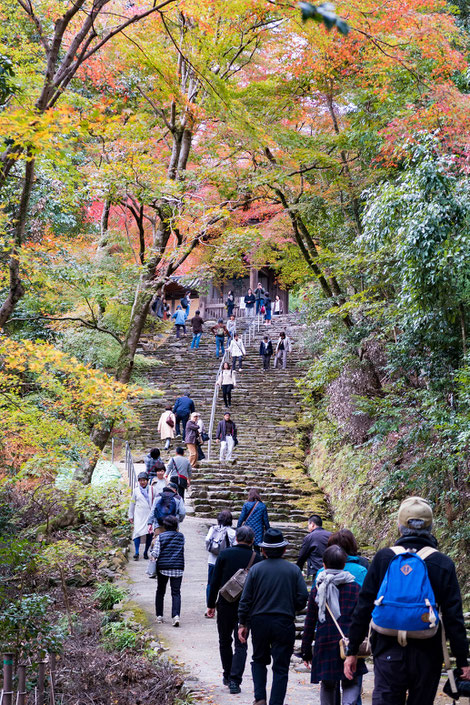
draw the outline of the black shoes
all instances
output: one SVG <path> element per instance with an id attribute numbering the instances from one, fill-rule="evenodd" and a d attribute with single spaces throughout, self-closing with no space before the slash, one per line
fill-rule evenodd
<path id="1" fill-rule="evenodd" d="M 225 686 L 229 686 L 229 679 L 225 677 L 223 677 L 223 685 Z"/>
<path id="2" fill-rule="evenodd" d="M 230 681 L 229 684 L 229 690 L 230 694 L 239 694 L 241 691 L 240 685 L 234 681 Z"/>
<path id="3" fill-rule="evenodd" d="M 144 560 L 148 560 L 149 558 L 148 554 L 144 552 L 143 556 Z"/>

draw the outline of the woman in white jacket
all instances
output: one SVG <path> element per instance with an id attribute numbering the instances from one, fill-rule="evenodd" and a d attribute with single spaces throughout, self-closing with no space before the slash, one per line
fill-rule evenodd
<path id="1" fill-rule="evenodd" d="M 217 385 L 222 388 L 224 403 L 226 408 L 229 408 L 231 405 L 231 393 L 233 388 L 236 387 L 236 376 L 235 372 L 231 369 L 228 362 L 224 362 L 222 369 L 217 379 Z"/>
<path id="2" fill-rule="evenodd" d="M 152 534 L 148 533 L 148 525 L 147 521 L 152 504 L 152 495 L 151 490 L 148 484 L 148 475 L 145 471 L 138 475 L 138 484 L 133 490 L 130 502 L 128 516 L 130 521 L 133 526 L 133 538 L 135 549 L 134 560 L 139 560 L 139 553 L 141 540 L 141 536 L 145 536 L 145 549 L 143 555 L 144 559 L 148 559 L 148 552 L 152 538 Z"/>
<path id="3" fill-rule="evenodd" d="M 245 347 L 242 339 L 235 333 L 231 341 L 228 349 L 230 354 L 232 358 L 232 370 L 235 371 L 238 364 L 238 370 L 241 371 L 242 369 L 242 360 L 246 353 Z"/>
<path id="4" fill-rule="evenodd" d="M 175 435 L 176 417 L 172 410 L 172 407 L 168 405 L 165 407 L 165 411 L 161 415 L 158 424 L 158 432 L 160 433 L 161 439 L 165 441 L 164 449 L 167 450 L 169 449 L 171 440 L 174 439 Z"/>

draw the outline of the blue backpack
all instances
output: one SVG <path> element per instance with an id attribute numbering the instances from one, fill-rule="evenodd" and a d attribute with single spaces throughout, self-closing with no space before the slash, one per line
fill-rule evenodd
<path id="1" fill-rule="evenodd" d="M 161 526 L 164 518 L 170 515 L 176 516 L 177 512 L 177 508 L 176 501 L 173 497 L 168 504 L 164 503 L 161 498 L 156 504 L 154 512 L 154 517 L 157 521 L 157 523 Z"/>
<path id="2" fill-rule="evenodd" d="M 402 547 L 396 546 L 391 548 L 396 554 L 390 563 L 379 590 L 372 615 L 372 628 L 380 633 L 397 637 L 401 646 L 405 646 L 407 642 L 407 637 L 423 639 L 433 637 L 438 630 L 439 616 L 434 593 L 429 578 L 425 559 L 436 550 L 427 546 L 416 553 L 407 551 Z"/>

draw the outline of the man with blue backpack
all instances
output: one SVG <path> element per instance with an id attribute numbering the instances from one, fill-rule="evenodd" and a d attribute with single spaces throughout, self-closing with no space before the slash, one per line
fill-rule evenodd
<path id="1" fill-rule="evenodd" d="M 178 495 L 178 487 L 173 483 L 169 483 L 155 499 L 148 519 L 148 532 L 158 534 L 162 530 L 164 519 L 169 516 L 175 516 L 180 524 L 184 519 L 186 514 L 186 510 L 183 499 Z"/>
<path id="2" fill-rule="evenodd" d="M 450 558 L 437 550 L 437 542 L 431 533 L 433 516 L 430 504 L 422 498 L 410 497 L 403 502 L 398 513 L 398 523 L 401 536 L 394 547 L 381 549 L 373 559 L 362 588 L 349 631 L 349 644 L 344 669 L 345 676 L 350 680 L 354 677 L 360 645 L 366 636 L 371 622 L 375 680 L 372 704 L 379 705 L 432 705 L 438 688 L 443 660 L 443 644 L 442 623 L 462 678 L 470 680 L 470 669 L 468 665 L 468 648 L 459 587 L 454 564 Z"/>

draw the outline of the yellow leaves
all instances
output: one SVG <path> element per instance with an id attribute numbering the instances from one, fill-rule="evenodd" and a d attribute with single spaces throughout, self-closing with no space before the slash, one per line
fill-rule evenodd
<path id="1" fill-rule="evenodd" d="M 118 382 L 106 374 L 80 362 L 46 342 L 17 341 L 1 336 L 0 341 L 0 422 L 3 443 L 0 450 L 4 457 L 3 465 L 12 465 L 16 469 L 23 467 L 29 471 L 53 474 L 64 464 L 76 463 L 78 458 L 90 457 L 96 450 L 88 436 L 95 423 L 104 426 L 113 422 L 125 427 L 137 424 L 137 417 L 131 405 L 131 399 L 141 394 L 142 390 L 136 386 L 128 386 Z"/>

